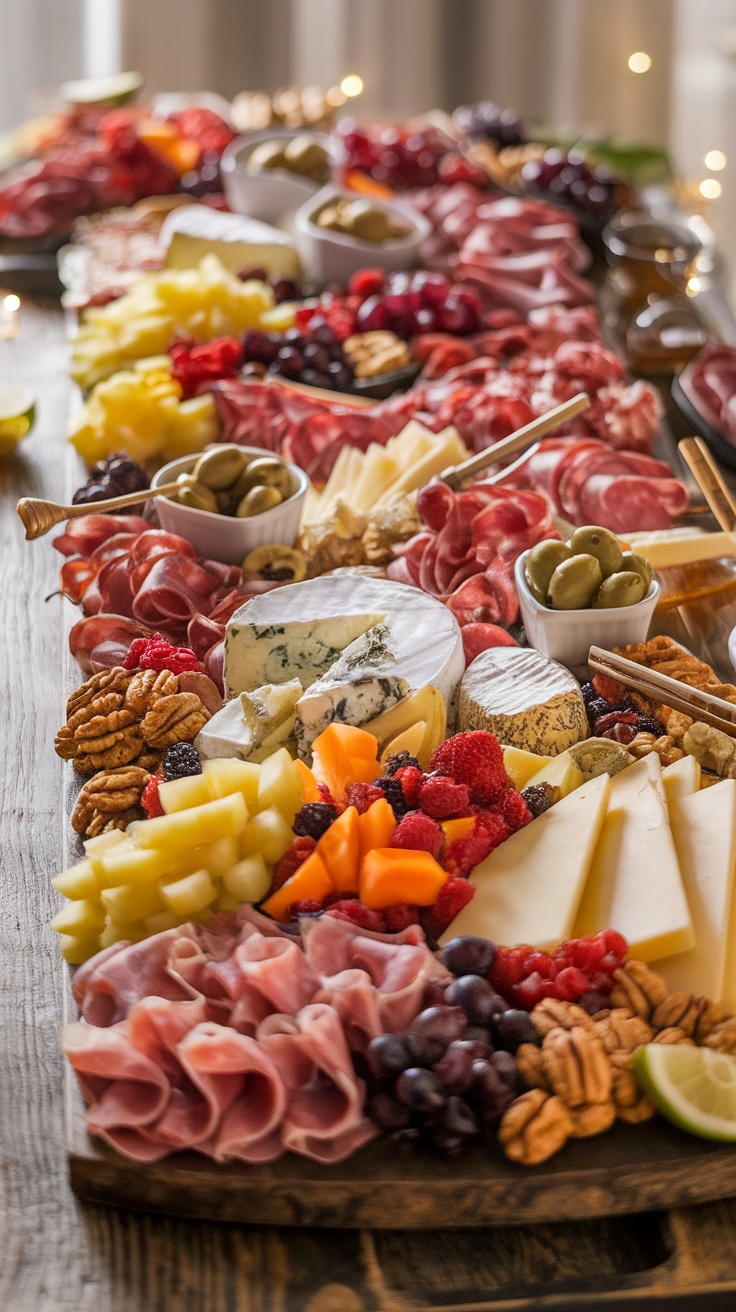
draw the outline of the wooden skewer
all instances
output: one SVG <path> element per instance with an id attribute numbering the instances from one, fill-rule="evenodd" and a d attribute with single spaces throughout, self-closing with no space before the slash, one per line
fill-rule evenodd
<path id="1" fill-rule="evenodd" d="M 592 646 L 589 653 L 588 662 L 590 669 L 597 673 L 604 674 L 656 702 L 667 705 L 691 718 L 705 722 L 732 737 L 736 737 L 736 706 L 725 700 L 701 689 L 694 689 L 671 677 L 639 665 L 618 654 Z"/>
<path id="2" fill-rule="evenodd" d="M 507 457 L 527 447 L 589 407 L 591 398 L 585 393 L 579 393 L 571 399 L 532 421 L 496 444 L 463 462 L 445 470 L 439 475 L 439 479 L 454 490 L 458 490 L 464 482 Z"/>
<path id="3" fill-rule="evenodd" d="M 45 534 L 57 524 L 69 519 L 91 514 L 111 512 L 143 503 L 155 497 L 170 495 L 180 490 L 185 484 L 183 480 L 91 503 L 75 505 L 63 505 L 39 499 L 25 498 L 18 501 L 16 509 L 26 531 L 26 540 L 33 540 Z"/>
<path id="4" fill-rule="evenodd" d="M 694 477 L 720 527 L 725 531 L 732 531 L 736 526 L 736 505 L 730 492 L 710 451 L 704 441 L 700 437 L 683 438 L 678 444 L 678 449 Z"/>

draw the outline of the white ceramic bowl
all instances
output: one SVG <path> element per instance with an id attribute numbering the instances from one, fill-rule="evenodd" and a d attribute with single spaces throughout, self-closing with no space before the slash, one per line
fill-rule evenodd
<path id="1" fill-rule="evenodd" d="M 241 215 L 274 224 L 284 216 L 294 212 L 319 192 L 321 184 L 285 169 L 248 169 L 248 159 L 254 149 L 263 142 L 278 140 L 288 141 L 298 136 L 307 135 L 311 136 L 328 151 L 334 164 L 334 144 L 329 134 L 305 129 L 276 128 L 256 133 L 249 133 L 237 138 L 226 147 L 221 156 L 220 167 L 224 190 L 231 210 Z"/>
<path id="2" fill-rule="evenodd" d="M 526 583 L 524 566 L 528 551 L 517 558 L 515 565 L 515 578 L 521 613 L 529 643 L 543 654 L 569 667 L 586 665 L 590 646 L 595 645 L 607 649 L 645 641 L 662 586 L 654 579 L 646 596 L 634 605 L 602 609 L 552 610 L 542 605 L 533 597 Z"/>
<path id="3" fill-rule="evenodd" d="M 272 509 L 252 517 L 240 519 L 183 505 L 167 497 L 156 497 L 154 501 L 161 527 L 190 541 L 198 555 L 229 564 L 241 565 L 247 553 L 255 547 L 276 543 L 292 547 L 298 534 L 304 500 L 310 481 L 304 471 L 289 462 L 284 462 L 291 472 L 297 489 L 292 496 Z M 191 472 L 201 452 L 168 463 L 155 474 L 151 482 L 152 489 L 175 480 L 179 474 Z M 272 454 L 264 449 L 244 446 L 243 451 L 251 455 L 263 457 Z"/>
<path id="4" fill-rule="evenodd" d="M 420 246 L 430 232 L 430 225 L 423 215 L 395 201 L 389 203 L 370 198 L 372 204 L 385 211 L 396 221 L 409 229 L 407 236 L 381 243 L 362 240 L 340 232 L 318 226 L 312 219 L 328 202 L 340 199 L 365 200 L 365 195 L 327 185 L 297 211 L 295 218 L 295 240 L 299 256 L 306 276 L 318 283 L 346 282 L 355 271 L 363 267 L 379 268 L 389 271 L 409 269 L 416 263 Z"/>
<path id="5" fill-rule="evenodd" d="M 731 663 L 736 671 L 736 627 L 731 630 L 728 641 L 728 652 Z"/>

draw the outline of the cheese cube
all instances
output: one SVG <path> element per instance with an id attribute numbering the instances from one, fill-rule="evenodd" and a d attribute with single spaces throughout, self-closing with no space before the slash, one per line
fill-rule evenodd
<path id="1" fill-rule="evenodd" d="M 553 758 L 536 754 L 522 749 L 502 744 L 505 771 L 518 791 L 523 789 L 535 774 L 550 763 Z"/>

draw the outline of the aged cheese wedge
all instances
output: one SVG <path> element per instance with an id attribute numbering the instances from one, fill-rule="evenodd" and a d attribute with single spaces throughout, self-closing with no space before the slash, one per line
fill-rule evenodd
<path id="1" fill-rule="evenodd" d="M 565 752 L 556 757 L 550 758 L 548 764 L 543 765 L 528 781 L 528 786 L 535 787 L 546 784 L 559 790 L 559 795 L 562 799 L 579 787 L 584 781 L 583 773 L 566 751 Z"/>
<path id="2" fill-rule="evenodd" d="M 240 269 L 263 268 L 269 273 L 293 276 L 300 272 L 299 259 L 291 239 L 283 232 L 259 221 L 239 215 L 217 211 L 203 204 L 192 204 L 174 210 L 164 220 L 161 230 L 161 243 L 166 251 L 166 262 L 169 267 L 183 269 L 195 267 L 206 254 L 214 253 L 226 267 L 235 273 Z"/>
<path id="3" fill-rule="evenodd" d="M 733 961 L 735 907 L 731 901 L 736 861 L 736 780 L 724 780 L 713 786 L 670 803 L 670 821 L 695 934 L 695 944 L 691 949 L 657 962 L 657 969 L 664 977 L 671 991 L 682 990 L 726 1002 L 730 1009 L 736 1007 L 736 965 Z"/>
<path id="4" fill-rule="evenodd" d="M 695 757 L 686 754 L 684 757 L 668 766 L 662 771 L 662 779 L 668 804 L 699 792 L 701 777 L 701 766 Z"/>
<path id="5" fill-rule="evenodd" d="M 626 937 L 632 955 L 649 962 L 693 947 L 694 934 L 669 820 L 659 758 L 653 752 L 617 774 L 612 780 L 609 808 L 574 927 L 574 937 L 594 934 L 610 926 Z"/>
<path id="6" fill-rule="evenodd" d="M 459 729 L 485 729 L 494 733 L 500 741 L 519 748 L 544 755 L 555 756 L 587 736 L 589 731 L 586 709 L 578 682 L 566 668 L 531 648 L 500 647 L 484 651 L 473 661 L 462 679 L 459 702 Z"/>
<path id="7" fill-rule="evenodd" d="M 527 784 L 538 772 L 551 763 L 552 758 L 543 756 L 504 744 L 502 744 L 505 770 L 517 791 L 525 788 Z"/>
<path id="8" fill-rule="evenodd" d="M 469 876 L 476 891 L 472 901 L 463 908 L 440 940 L 441 944 L 461 934 L 480 935 L 508 946 L 525 942 L 541 950 L 551 949 L 570 936 L 585 883 L 605 818 L 611 782 L 606 774 L 586 783 L 495 849 Z"/>

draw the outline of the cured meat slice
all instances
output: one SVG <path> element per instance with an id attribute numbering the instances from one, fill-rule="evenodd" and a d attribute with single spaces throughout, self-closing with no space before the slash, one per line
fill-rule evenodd
<path id="1" fill-rule="evenodd" d="M 267 1019 L 260 1028 L 258 1038 L 280 1075 L 286 1091 L 287 1106 L 281 1130 L 281 1139 L 284 1147 L 301 1155 L 325 1162 L 339 1162 L 375 1136 L 379 1128 L 363 1114 L 364 1090 L 354 1072 L 344 1033 L 336 1012 L 327 1004 L 311 1004 L 300 1011 L 296 1017 L 274 1016 Z"/>
<path id="2" fill-rule="evenodd" d="M 314 1003 L 326 1003 L 334 1009 L 340 1019 L 350 1051 L 364 1053 L 372 1039 L 383 1033 L 375 989 L 367 971 L 357 968 L 347 969 L 329 977 L 314 996 Z"/>
<path id="3" fill-rule="evenodd" d="M 132 515 L 118 516 L 102 514 L 91 514 L 67 521 L 64 531 L 54 539 L 52 545 L 64 556 L 78 555 L 88 559 L 95 549 L 114 535 L 121 533 L 136 534 L 146 532 L 150 527 L 147 521 L 141 517 Z"/>
<path id="4" fill-rule="evenodd" d="M 310 1001 L 319 985 L 318 979 L 297 942 L 283 937 L 266 937 L 257 930 L 253 930 L 236 948 L 228 959 L 212 966 L 209 974 L 219 980 L 228 996 L 235 1001 L 240 997 L 244 986 L 250 991 L 254 990 L 268 1002 L 270 1011 L 294 1014 Z"/>
<path id="5" fill-rule="evenodd" d="M 169 627 L 186 625 L 196 613 L 209 614 L 211 594 L 220 582 L 205 566 L 188 557 L 172 554 L 167 554 L 157 559 L 135 597 L 133 604 L 133 614 L 135 618 L 154 627 L 160 625 Z"/>
<path id="6" fill-rule="evenodd" d="M 94 957 L 77 971 L 74 981 L 74 996 L 83 1018 L 92 1026 L 109 1027 L 126 1017 L 134 1004 L 151 995 L 177 1001 L 186 1001 L 195 996 L 195 991 L 170 969 L 171 950 L 177 939 L 196 939 L 194 926 L 186 925 L 163 932 L 141 942 L 117 944 Z"/>
<path id="7" fill-rule="evenodd" d="M 462 626 L 462 636 L 466 666 L 471 664 L 474 659 L 484 651 L 494 647 L 503 646 L 519 646 L 516 640 L 504 629 L 496 624 L 484 622 L 471 622 Z"/>
<path id="8" fill-rule="evenodd" d="M 599 523 L 618 533 L 633 532 L 637 530 L 667 528 L 675 518 L 686 510 L 689 503 L 689 495 L 686 487 L 675 479 L 650 479 L 638 476 L 596 474 L 587 481 L 580 495 L 580 510 L 582 522 Z"/>
<path id="9" fill-rule="evenodd" d="M 166 1154 L 168 1147 L 157 1145 L 140 1133 L 140 1129 L 152 1123 L 165 1110 L 171 1088 L 166 1076 L 156 1062 L 136 1050 L 130 1042 L 125 1024 L 103 1029 L 80 1022 L 74 1022 L 63 1026 L 62 1039 L 65 1055 L 77 1074 L 87 1102 L 87 1126 L 91 1134 L 108 1139 L 113 1131 L 118 1150 L 137 1160 L 152 1161 Z"/>
<path id="10" fill-rule="evenodd" d="M 122 616 L 104 613 L 81 619 L 71 628 L 69 642 L 71 654 L 87 675 L 122 663 L 132 642 L 138 638 L 151 636 L 148 627 Z"/>
<path id="11" fill-rule="evenodd" d="M 169 1096 L 165 1107 L 158 1118 L 147 1126 L 145 1133 L 154 1142 L 173 1150 L 200 1145 L 214 1133 L 224 1108 L 228 1105 L 226 1089 L 220 1089 L 216 1098 L 209 1087 L 201 1088 L 184 1066 L 179 1053 L 179 1045 L 191 1030 L 206 1019 L 206 1007 L 203 999 L 177 1002 L 158 997 L 145 997 L 132 1008 L 126 1024 L 129 1040 L 136 1050 L 153 1060 L 165 1074 L 169 1084 Z M 115 1145 L 114 1130 L 108 1138 Z M 238 1091 L 233 1087 L 231 1097 Z"/>
<path id="12" fill-rule="evenodd" d="M 279 1156 L 283 1149 L 278 1129 L 286 1109 L 286 1094 L 283 1082 L 264 1045 L 221 1025 L 206 1022 L 196 1026 L 178 1045 L 177 1054 L 192 1080 L 218 1112 L 218 1128 L 209 1149 L 217 1160 L 236 1158 L 250 1162 L 267 1161 Z"/>

